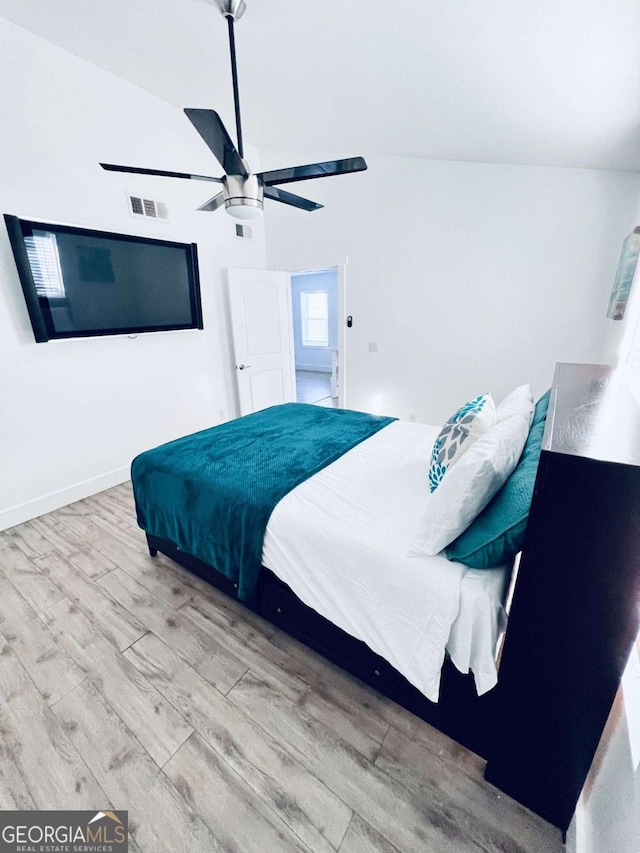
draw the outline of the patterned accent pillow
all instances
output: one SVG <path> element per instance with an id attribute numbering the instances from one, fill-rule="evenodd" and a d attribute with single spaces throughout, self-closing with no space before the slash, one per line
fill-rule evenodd
<path id="1" fill-rule="evenodd" d="M 447 421 L 440 432 L 433 446 L 429 471 L 429 481 L 430 491 L 434 492 L 442 480 L 448 469 L 452 467 L 482 434 L 496 424 L 496 411 L 494 402 L 490 394 L 486 393 L 469 401 L 459 408 Z"/>

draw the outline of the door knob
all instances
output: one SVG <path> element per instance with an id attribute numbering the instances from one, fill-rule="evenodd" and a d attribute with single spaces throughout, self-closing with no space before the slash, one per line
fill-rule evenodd
<path id="1" fill-rule="evenodd" d="M 243 370 L 252 366 L 250 365 L 241 364 L 237 366 L 237 369 L 242 370 Z"/>

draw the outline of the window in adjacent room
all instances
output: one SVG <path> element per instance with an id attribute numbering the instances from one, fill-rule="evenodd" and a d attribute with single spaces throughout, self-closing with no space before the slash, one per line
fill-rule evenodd
<path id="1" fill-rule="evenodd" d="M 329 348 L 329 315 L 328 290 L 315 290 L 300 292 L 301 306 L 301 330 L 302 346 Z"/>

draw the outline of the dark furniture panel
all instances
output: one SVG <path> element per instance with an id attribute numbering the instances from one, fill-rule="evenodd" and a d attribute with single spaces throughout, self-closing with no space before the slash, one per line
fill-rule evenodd
<path id="1" fill-rule="evenodd" d="M 529 522 L 502 657 L 496 693 L 499 735 L 489 757 L 485 778 L 566 832 L 605 724 L 639 626 L 640 584 L 640 412 L 620 378 L 607 366 L 558 364 Z"/>

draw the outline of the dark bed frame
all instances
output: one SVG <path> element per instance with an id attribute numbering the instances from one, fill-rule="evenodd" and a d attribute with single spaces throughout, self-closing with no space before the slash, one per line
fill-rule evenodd
<path id="1" fill-rule="evenodd" d="M 146 534 L 151 556 L 160 552 L 197 575 L 269 622 L 292 636 L 428 723 L 434 726 L 474 752 L 486 758 L 491 741 L 494 699 L 492 691 L 478 698 L 472 675 L 462 675 L 447 658 L 442 669 L 440 698 L 438 703 L 432 703 L 383 658 L 371 651 L 365 643 L 352 637 L 302 602 L 285 583 L 281 581 L 267 568 L 262 568 L 255 594 L 247 601 L 239 601 L 237 594 L 237 585 L 210 566 L 178 548 L 173 542 Z"/>
<path id="2" fill-rule="evenodd" d="M 556 368 L 541 455 L 496 688 L 479 698 L 471 675 L 461 675 L 448 659 L 443 666 L 440 701 L 432 704 L 389 663 L 307 606 L 267 568 L 262 570 L 254 597 L 242 604 L 487 760 L 485 778 L 566 833 L 640 626 L 640 407 L 616 374 L 607 366 L 559 364 Z M 147 535 L 150 554 L 159 551 L 237 600 L 237 586 L 210 566 L 179 550 L 174 543 Z"/>

